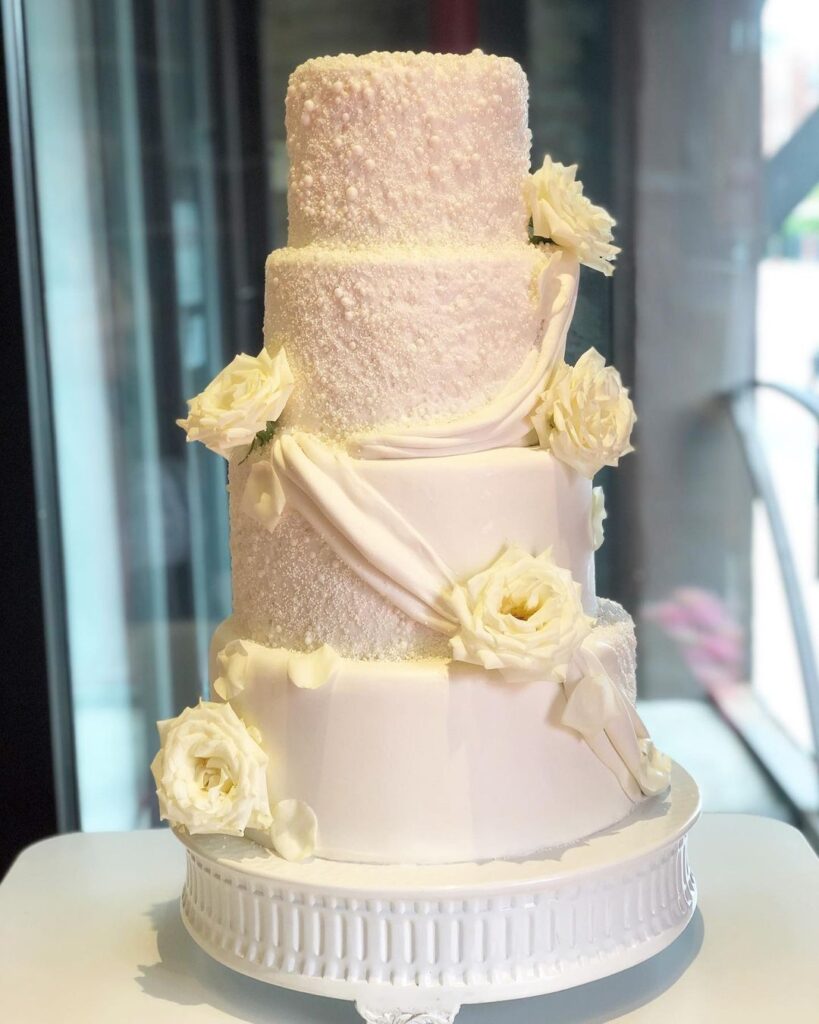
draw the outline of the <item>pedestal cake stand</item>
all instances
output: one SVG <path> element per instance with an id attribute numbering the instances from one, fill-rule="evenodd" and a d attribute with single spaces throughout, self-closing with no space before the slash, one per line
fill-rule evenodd
<path id="1" fill-rule="evenodd" d="M 700 814 L 699 792 L 691 776 L 675 764 L 669 792 L 644 802 L 622 823 L 572 846 L 545 852 L 527 860 L 427 866 L 351 864 L 317 860 L 294 865 L 247 840 L 176 833 L 187 848 L 187 876 L 181 902 L 183 922 L 196 942 L 217 961 L 256 979 L 308 993 L 355 1001 L 359 1014 L 371 1024 L 451 1024 L 462 1004 L 512 999 L 563 990 L 624 970 L 662 951 L 682 932 L 695 910 L 696 888 L 687 857 L 687 834 Z"/>

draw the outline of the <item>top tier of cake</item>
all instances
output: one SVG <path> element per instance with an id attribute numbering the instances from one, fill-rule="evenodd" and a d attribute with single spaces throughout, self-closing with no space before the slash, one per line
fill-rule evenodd
<path id="1" fill-rule="evenodd" d="M 476 52 L 467 56 L 423 53 L 374 53 L 361 57 L 346 55 L 313 59 L 299 66 L 291 77 L 286 98 L 286 121 L 290 167 L 288 199 L 289 245 L 458 244 L 501 243 L 526 240 L 527 217 L 521 189 L 529 168 L 530 134 L 527 123 L 528 84 L 517 62 Z"/>

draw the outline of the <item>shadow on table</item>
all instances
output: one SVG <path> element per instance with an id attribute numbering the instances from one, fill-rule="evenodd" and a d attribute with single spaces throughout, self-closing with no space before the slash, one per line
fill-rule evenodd
<path id="1" fill-rule="evenodd" d="M 244 976 L 218 963 L 201 950 L 189 936 L 182 922 L 178 898 L 152 907 L 151 916 L 156 931 L 159 962 L 149 965 L 139 965 L 140 975 L 135 979 L 146 994 L 158 999 L 184 1006 L 207 1005 L 248 1024 L 361 1024 L 352 1004 L 289 991 Z"/>
<path id="2" fill-rule="evenodd" d="M 643 963 L 612 976 L 561 992 L 505 1003 L 501 1014 L 496 1003 L 463 1007 L 456 1024 L 563 1024 L 604 1024 L 651 1002 L 674 984 L 696 957 L 702 945 L 705 924 L 698 908 L 685 931 L 670 947 Z"/>
<path id="3" fill-rule="evenodd" d="M 135 979 L 147 995 L 180 1005 L 207 1005 L 250 1024 L 361 1024 L 352 1003 L 307 995 L 278 988 L 244 976 L 221 965 L 204 953 L 188 935 L 180 916 L 178 899 L 156 905 L 150 912 L 157 935 L 158 963 L 140 966 L 141 975 Z M 670 947 L 646 962 L 615 975 L 564 992 L 503 1003 L 464 1006 L 456 1021 L 460 1024 L 602 1024 L 653 1001 L 683 974 L 701 948 L 704 934 L 703 917 L 698 909 L 686 930 Z"/>

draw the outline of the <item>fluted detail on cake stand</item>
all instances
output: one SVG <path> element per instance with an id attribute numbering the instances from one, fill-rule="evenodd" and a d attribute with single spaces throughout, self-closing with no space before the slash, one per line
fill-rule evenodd
<path id="1" fill-rule="evenodd" d="M 696 889 L 687 856 L 687 833 L 700 811 L 696 785 L 676 766 L 670 797 L 644 805 L 623 825 L 542 860 L 433 867 L 347 865 L 316 861 L 302 865 L 287 864 L 243 840 L 221 841 L 212 837 L 183 837 L 188 850 L 187 879 L 182 899 L 182 917 L 191 935 L 212 957 L 254 978 L 307 992 L 355 1000 L 363 1019 L 381 1024 L 450 1024 L 460 1004 L 534 995 L 572 987 L 632 966 L 665 948 L 685 928 L 695 909 Z"/>

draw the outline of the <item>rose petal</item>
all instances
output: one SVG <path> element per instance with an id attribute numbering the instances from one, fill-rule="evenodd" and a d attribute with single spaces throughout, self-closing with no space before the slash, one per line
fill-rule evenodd
<path id="1" fill-rule="evenodd" d="M 312 855 L 316 847 L 317 835 L 317 820 L 315 814 L 308 804 L 295 799 L 288 799 L 278 802 L 273 809 L 273 820 L 270 830 L 271 841 L 275 850 L 280 856 L 289 861 L 301 861 Z"/>
<path id="2" fill-rule="evenodd" d="M 286 502 L 284 490 L 271 462 L 266 459 L 261 459 L 253 464 L 247 478 L 240 505 L 243 512 L 255 519 L 267 530 L 272 533 L 276 527 L 284 510 Z"/>
<path id="3" fill-rule="evenodd" d="M 217 659 L 220 669 L 220 674 L 214 682 L 212 687 L 214 692 L 225 701 L 230 701 L 245 689 L 249 677 L 251 661 L 249 647 L 241 640 L 234 640 L 225 646 L 217 655 Z"/>
<path id="4" fill-rule="evenodd" d="M 333 648 L 329 644 L 325 644 L 310 653 L 292 653 L 288 661 L 288 677 L 295 686 L 306 689 L 315 689 L 325 685 L 336 677 L 342 662 Z"/>

